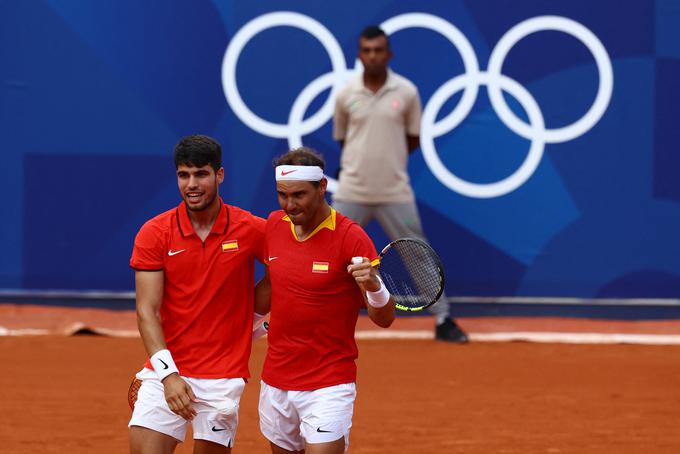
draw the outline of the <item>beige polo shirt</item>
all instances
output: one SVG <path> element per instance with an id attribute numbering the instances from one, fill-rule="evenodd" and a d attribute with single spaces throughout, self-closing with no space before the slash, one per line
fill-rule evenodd
<path id="1" fill-rule="evenodd" d="M 413 83 L 389 70 L 387 79 L 383 87 L 376 93 L 364 87 L 362 75 L 349 82 L 338 94 L 336 101 L 333 124 L 333 135 L 336 140 L 344 140 L 344 147 L 341 158 L 341 172 L 337 191 L 334 196 L 335 200 L 372 204 L 409 202 L 414 198 L 407 171 L 408 153 L 406 136 L 418 136 L 420 131 L 421 105 L 417 89 Z"/>

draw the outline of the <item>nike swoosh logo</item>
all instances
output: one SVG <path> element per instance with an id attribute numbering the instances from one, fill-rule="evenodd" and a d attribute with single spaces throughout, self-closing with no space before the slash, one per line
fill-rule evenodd
<path id="1" fill-rule="evenodd" d="M 278 256 L 274 256 L 276 257 L 268 257 L 268 261 L 272 261 L 278 258 Z"/>
<path id="2" fill-rule="evenodd" d="M 187 249 L 184 249 L 176 251 L 169 250 L 168 252 L 168 256 L 173 256 L 185 251 Z"/>
<path id="3" fill-rule="evenodd" d="M 161 359 L 159 357 L 159 361 L 163 364 L 164 368 L 165 369 L 163 370 L 168 369 L 169 366 Z"/>
<path id="4" fill-rule="evenodd" d="M 297 171 L 297 169 L 292 169 L 294 170 L 286 171 L 282 171 L 281 174 L 283 176 L 285 176 L 289 174 Z"/>
<path id="5" fill-rule="evenodd" d="M 330 433 L 333 431 L 322 430 L 321 428 L 317 428 L 317 432 L 322 433 Z"/>
<path id="6" fill-rule="evenodd" d="M 217 428 L 214 426 L 213 425 L 212 430 L 213 432 L 217 432 L 226 430 L 226 428 Z"/>

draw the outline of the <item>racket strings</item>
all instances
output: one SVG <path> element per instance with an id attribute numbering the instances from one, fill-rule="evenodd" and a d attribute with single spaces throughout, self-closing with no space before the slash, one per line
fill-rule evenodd
<path id="1" fill-rule="evenodd" d="M 134 408 L 138 395 L 139 388 L 141 387 L 142 381 L 135 377 L 132 381 L 129 388 L 128 393 L 128 402 L 131 409 L 135 409 Z"/>
<path id="2" fill-rule="evenodd" d="M 387 288 L 394 297 L 397 304 L 415 310 L 427 306 L 436 301 L 442 292 L 443 274 L 440 263 L 434 251 L 424 243 L 413 241 L 400 241 L 393 244 L 381 258 L 380 267 L 380 273 Z"/>

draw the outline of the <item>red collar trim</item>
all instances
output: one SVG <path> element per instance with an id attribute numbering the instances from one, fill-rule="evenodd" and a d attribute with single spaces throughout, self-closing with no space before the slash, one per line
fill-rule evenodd
<path id="1" fill-rule="evenodd" d="M 176 219 L 179 230 L 183 237 L 186 237 L 191 235 L 195 235 L 195 232 L 187 211 L 186 205 L 183 200 L 176 209 Z M 228 205 L 223 202 L 220 197 L 220 211 L 211 230 L 210 234 L 218 234 L 225 235 L 228 229 L 230 219 L 230 215 Z"/>

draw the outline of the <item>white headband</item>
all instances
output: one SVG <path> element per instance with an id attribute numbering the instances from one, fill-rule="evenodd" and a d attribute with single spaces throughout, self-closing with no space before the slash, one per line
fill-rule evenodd
<path id="1" fill-rule="evenodd" d="M 324 177 L 322 169 L 318 166 L 285 165 L 276 166 L 275 173 L 276 181 L 319 181 Z"/>

